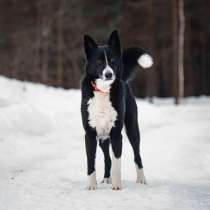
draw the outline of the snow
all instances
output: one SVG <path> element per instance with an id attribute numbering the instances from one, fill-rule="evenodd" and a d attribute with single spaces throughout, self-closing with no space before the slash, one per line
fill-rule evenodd
<path id="1" fill-rule="evenodd" d="M 144 209 L 148 210 L 159 209 L 205 210 L 210 209 L 210 98 L 206 97 L 192 98 L 186 98 L 181 106 L 173 106 L 172 99 L 155 99 L 153 105 L 144 100 L 138 100 L 139 118 L 141 133 L 141 147 L 144 170 L 148 185 L 135 184 L 136 176 L 132 150 L 124 134 L 122 164 L 122 180 L 123 190 L 115 192 L 111 190 L 108 184 L 101 184 L 103 173 L 103 159 L 101 151 L 98 147 L 97 156 L 97 173 L 98 189 L 94 191 L 87 191 L 86 186 L 86 161 L 84 141 L 84 132 L 82 128 L 80 113 L 80 92 L 76 90 L 66 90 L 47 87 L 43 85 L 17 81 L 0 77 L 0 202 L 0 210 L 57 210 L 92 209 L 135 210 Z"/>

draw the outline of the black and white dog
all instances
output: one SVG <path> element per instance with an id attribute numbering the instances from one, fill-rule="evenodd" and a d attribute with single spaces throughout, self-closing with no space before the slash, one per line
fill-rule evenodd
<path id="1" fill-rule="evenodd" d="M 121 164 L 122 142 L 122 137 L 121 132 L 124 124 L 125 124 L 126 132 L 134 152 L 134 160 L 136 165 L 137 177 L 137 183 L 146 183 L 140 153 L 140 136 L 138 122 L 137 106 L 134 98 L 127 83 L 128 80 L 133 71 L 135 66 L 139 65 L 144 68 L 152 67 L 153 62 L 151 56 L 149 55 L 142 49 L 137 47 L 132 47 L 121 52 L 121 46 L 117 31 L 113 31 L 110 36 L 106 45 L 102 46 L 98 46 L 94 40 L 90 36 L 86 35 L 84 37 L 84 46 L 87 60 L 84 77 L 82 81 L 82 96 L 81 109 L 83 124 L 85 131 L 85 139 L 87 159 L 88 189 L 92 190 L 96 189 L 97 182 L 96 180 L 95 161 L 97 142 L 97 140 L 104 154 L 105 170 L 103 182 L 112 184 L 112 189 L 117 190 L 121 189 Z M 112 162 L 110 157 L 109 148 L 110 143 L 112 150 Z"/>

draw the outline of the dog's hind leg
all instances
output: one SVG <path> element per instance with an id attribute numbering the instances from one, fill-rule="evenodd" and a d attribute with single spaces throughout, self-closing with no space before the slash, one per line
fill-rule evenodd
<path id="1" fill-rule="evenodd" d="M 110 139 L 105 139 L 107 140 L 99 140 L 99 145 L 101 148 L 103 152 L 104 156 L 104 164 L 105 166 L 104 177 L 102 181 L 102 183 L 112 184 L 111 183 L 110 171 L 111 169 L 111 160 L 109 151 Z"/>
<path id="2" fill-rule="evenodd" d="M 127 85 L 126 94 L 126 106 L 125 123 L 126 133 L 133 149 L 134 155 L 134 161 L 136 165 L 137 177 L 137 183 L 141 183 L 146 184 L 146 180 L 144 175 L 142 162 L 140 154 L 140 134 L 138 122 L 138 114 L 137 107 L 135 99 L 130 92 L 129 88 Z"/>

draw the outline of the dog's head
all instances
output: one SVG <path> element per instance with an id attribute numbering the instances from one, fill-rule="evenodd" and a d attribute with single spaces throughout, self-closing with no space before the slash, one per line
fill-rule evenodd
<path id="1" fill-rule="evenodd" d="M 110 36 L 108 40 L 106 45 L 102 46 L 98 46 L 96 43 L 90 36 L 86 35 L 84 37 L 84 46 L 87 60 L 86 71 L 87 75 L 91 77 L 91 79 L 95 80 L 96 82 L 99 81 L 105 84 L 105 83 L 109 84 L 113 83 L 115 79 L 121 75 L 121 49 L 119 37 L 117 31 L 113 31 Z"/>

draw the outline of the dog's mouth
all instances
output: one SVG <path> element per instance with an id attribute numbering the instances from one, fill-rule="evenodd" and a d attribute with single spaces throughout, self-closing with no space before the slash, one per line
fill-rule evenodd
<path id="1" fill-rule="evenodd" d="M 113 78 L 102 80 L 104 81 L 108 81 L 106 82 L 110 81 L 110 82 L 115 80 L 114 76 Z"/>
<path id="2" fill-rule="evenodd" d="M 105 80 L 101 78 L 100 79 L 96 79 L 96 81 L 95 82 L 98 88 L 104 91 L 109 91 L 113 82 L 114 82 L 115 78 L 111 79 L 112 78 L 108 79 L 105 79 Z"/>

